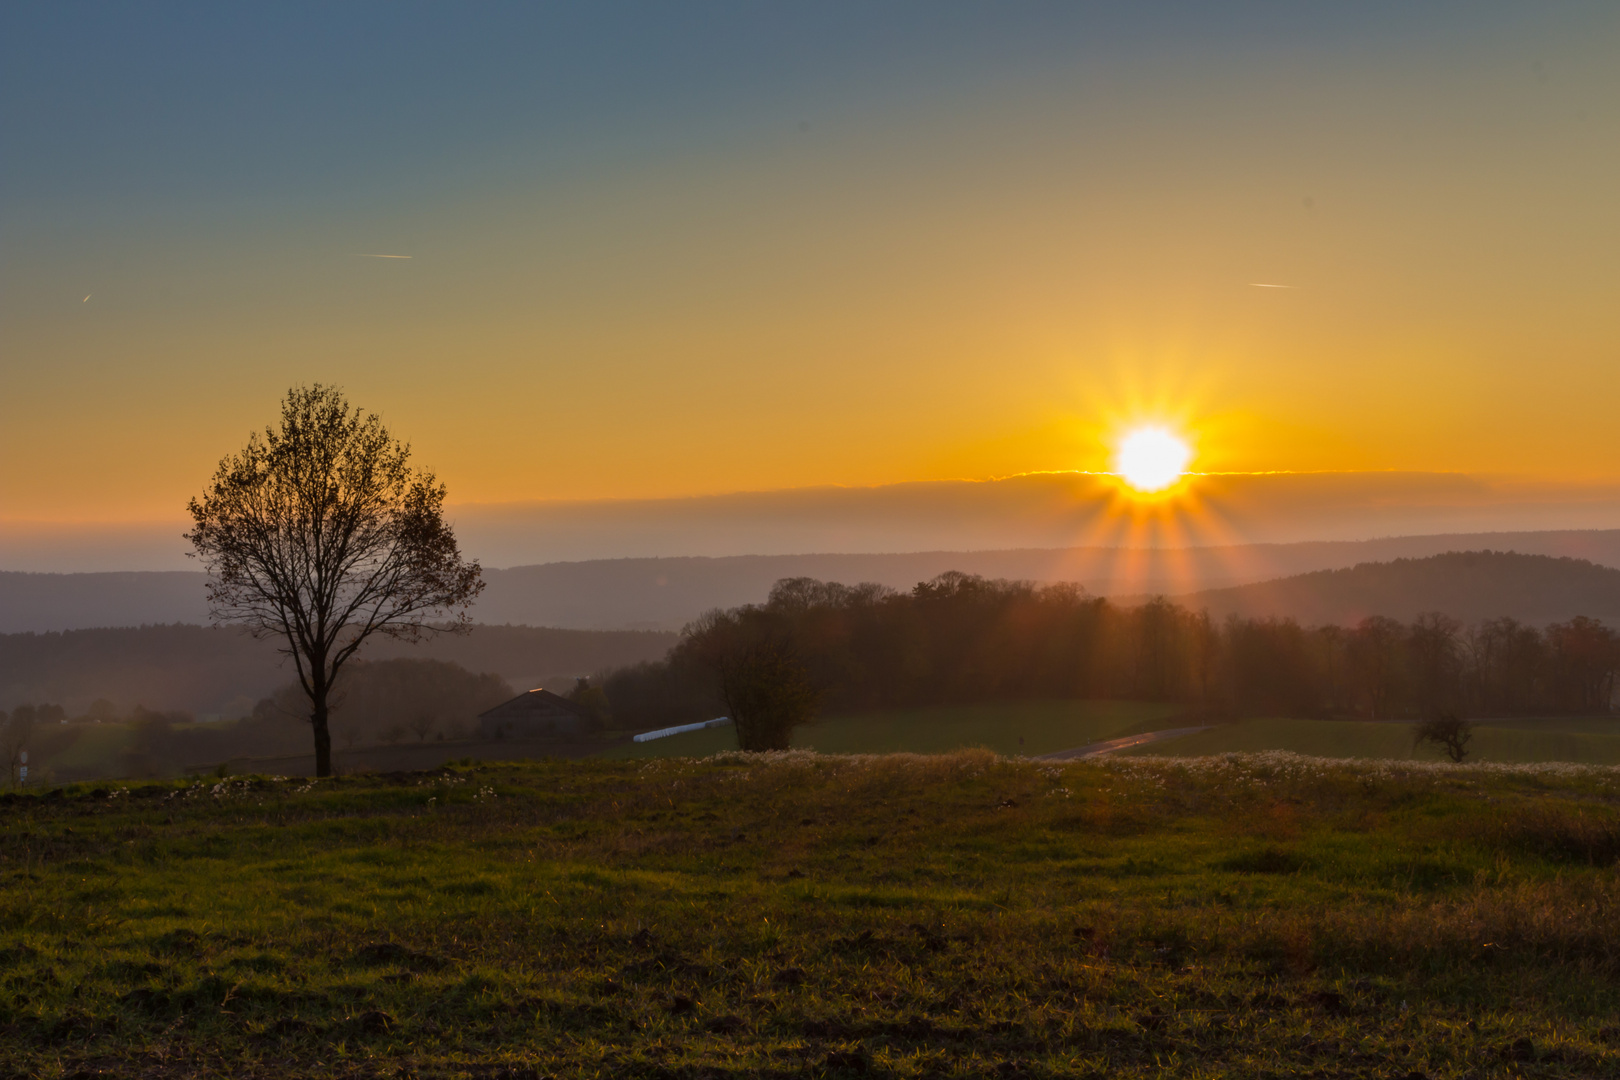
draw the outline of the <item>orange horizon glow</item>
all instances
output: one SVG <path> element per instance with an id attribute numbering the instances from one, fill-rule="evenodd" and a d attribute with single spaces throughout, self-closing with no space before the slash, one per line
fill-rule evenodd
<path id="1" fill-rule="evenodd" d="M 1195 503 L 1203 480 L 1258 478 L 1365 478 L 1452 477 L 1476 483 L 1494 494 L 1480 496 L 1480 505 L 1509 500 L 1528 505 L 1548 502 L 1620 499 L 1620 482 L 1551 481 L 1510 474 L 1475 473 L 1458 470 L 1352 469 L 1186 469 L 1173 483 L 1155 490 L 1144 490 L 1132 484 L 1115 469 L 1065 469 L 1035 469 L 995 475 L 950 475 L 869 483 L 816 483 L 793 486 L 684 491 L 665 495 L 609 495 L 581 497 L 483 499 L 456 498 L 454 489 L 445 505 L 452 510 L 492 510 L 525 508 L 603 506 L 672 502 L 679 503 L 758 496 L 780 496 L 821 491 L 878 491 L 915 485 L 988 485 L 1034 477 L 1084 477 L 1110 482 L 1097 497 L 1108 504 L 1131 509 L 1111 516 L 1145 520 L 1177 516 L 1182 505 Z M 120 516 L 87 512 L 31 516 L 0 514 L 0 528 L 25 531 L 110 525 L 159 528 L 190 524 L 182 508 L 170 507 L 164 512 Z"/>
<path id="2" fill-rule="evenodd" d="M 382 123 L 344 121 L 327 150 L 355 153 L 345 170 L 301 135 L 340 106 L 387 107 L 391 94 L 308 97 L 270 75 L 252 101 L 294 109 L 276 125 L 197 123 L 187 102 L 133 110 L 102 140 L 59 136 L 108 112 L 53 113 L 54 103 L 85 90 L 43 52 L 37 78 L 39 152 L 11 155 L 38 175 L 31 195 L 10 184 L 0 266 L 0 520 L 171 521 L 296 383 L 327 382 L 382 419 L 447 486 L 452 505 L 654 499 L 1116 469 L 1119 438 L 1144 423 L 1187 439 L 1199 474 L 1418 472 L 1513 476 L 1548 483 L 1620 481 L 1611 412 L 1620 395 L 1620 323 L 1612 317 L 1620 207 L 1609 186 L 1620 164 L 1620 111 L 1590 105 L 1620 98 L 1612 13 L 1478 25 L 1432 39 L 1396 32 L 1306 54 L 1257 33 L 1248 52 L 1193 35 L 1118 50 L 996 49 L 970 79 L 956 63 L 930 63 L 902 78 L 885 62 L 857 81 L 838 64 L 786 97 L 704 88 L 655 122 L 595 114 L 590 93 L 546 109 L 504 93 Z M 445 71 L 396 84 L 400 103 L 506 84 Z M 222 173 L 275 131 L 290 139 L 275 167 Z M 1197 494 L 1192 475 L 1135 499 L 1149 515 Z M 355 131 L 410 132 L 385 166 Z M 513 110 L 475 146 L 456 116 L 487 116 Z M 147 56 L 130 54 L 127 86 L 148 87 Z M 583 70 L 620 85 L 613 53 Z M 1533 54 L 1556 75 L 1539 82 L 1520 59 Z M 525 125 L 552 115 L 573 117 L 545 135 Z M 61 154 L 76 146 L 97 166 L 70 169 Z M 672 88 L 659 81 L 645 99 L 664 108 Z M 276 55 L 266 72 L 303 71 Z"/>

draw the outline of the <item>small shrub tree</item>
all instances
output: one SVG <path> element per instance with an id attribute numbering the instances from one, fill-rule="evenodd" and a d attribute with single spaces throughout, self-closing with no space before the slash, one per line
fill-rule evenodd
<path id="1" fill-rule="evenodd" d="M 188 720 L 187 713 L 164 713 L 137 705 L 131 714 L 129 722 L 132 733 L 131 741 L 123 752 L 123 767 L 130 776 L 155 777 L 169 771 L 173 763 L 174 723 Z"/>
<path id="2" fill-rule="evenodd" d="M 1474 725 L 1452 713 L 1441 713 L 1414 726 L 1414 748 L 1426 742 L 1434 743 L 1443 750 L 1453 763 L 1461 763 L 1467 756 Z"/>
<path id="3" fill-rule="evenodd" d="M 822 695 L 799 656 L 789 633 L 772 610 L 752 606 L 730 611 L 710 611 L 683 630 L 685 640 L 676 648 L 676 662 L 694 661 L 712 674 L 720 697 L 734 723 L 740 749 L 747 751 L 779 750 L 789 748 L 793 729 L 813 717 Z"/>
<path id="4" fill-rule="evenodd" d="M 731 658 L 721 677 L 721 690 L 737 732 L 739 748 L 746 751 L 786 750 L 790 745 L 793 729 L 813 718 L 820 696 L 810 681 L 808 672 L 789 646 L 779 641 L 753 642 Z"/>
<path id="5" fill-rule="evenodd" d="M 597 730 L 605 730 L 611 725 L 611 707 L 607 695 L 601 687 L 592 685 L 588 678 L 578 678 L 575 686 L 567 696 L 572 701 L 589 711 L 591 727 Z"/>

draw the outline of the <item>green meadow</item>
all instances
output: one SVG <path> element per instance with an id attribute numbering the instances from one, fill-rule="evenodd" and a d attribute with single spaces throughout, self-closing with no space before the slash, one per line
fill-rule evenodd
<path id="1" fill-rule="evenodd" d="M 429 773 L 309 781 L 246 777 L 196 784 L 79 786 L 42 797 L 6 797 L 0 836 L 0 1076 L 645 1077 L 1586 1077 L 1620 1074 L 1620 770 L 1585 766 L 1332 761 L 1275 753 L 1196 760 L 1133 758 L 1049 764 L 977 750 L 927 756 L 722 755 L 717 758 L 470 764 Z"/>
<path id="2" fill-rule="evenodd" d="M 1187 725 L 1184 707 L 1170 703 L 1118 701 L 1035 700 L 879 710 L 825 717 L 795 730 L 793 747 L 831 754 L 942 753 L 983 747 L 1006 757 L 1036 757 L 1122 736 Z M 1258 718 L 1214 726 L 1208 730 L 1120 752 L 1140 756 L 1187 756 L 1279 750 L 1321 757 L 1438 760 L 1439 752 L 1431 747 L 1413 748 L 1410 724 Z M 1472 759 L 1501 762 L 1561 761 L 1620 765 L 1620 720 L 1609 718 L 1552 718 L 1481 721 L 1470 748 Z M 127 724 L 90 725 L 67 750 L 45 762 L 46 773 L 118 776 L 134 740 Z M 700 758 L 737 749 L 734 730 L 724 726 L 638 744 L 630 741 L 630 732 L 612 733 L 618 742 L 599 756 L 611 759 Z M 367 747 L 339 753 L 366 766 Z M 453 743 L 445 747 L 445 758 L 470 752 Z M 474 753 L 494 752 L 485 743 Z M 513 753 L 533 753 L 526 745 Z"/>
<path id="3" fill-rule="evenodd" d="M 50 765 L 57 769 L 115 773 L 123 756 L 135 743 L 134 729 L 128 724 L 88 724 L 81 727 L 79 736 L 59 754 L 51 759 Z"/>
<path id="4" fill-rule="evenodd" d="M 1129 734 L 1175 726 L 1183 707 L 1173 704 L 1123 701 L 1047 700 L 1037 701 L 981 703 L 873 711 L 826 717 L 794 730 L 793 747 L 831 754 L 938 753 L 983 747 L 1005 756 L 1039 756 Z M 730 727 L 719 727 L 613 748 L 608 757 L 701 757 L 736 749 L 736 735 Z"/>
<path id="5" fill-rule="evenodd" d="M 1122 736 L 1187 725 L 1182 707 L 1162 703 L 1054 700 L 986 703 L 873 711 L 824 718 L 795 730 L 793 747 L 831 754 L 940 753 L 983 747 L 1006 757 L 1039 756 Z M 1250 718 L 1121 752 L 1132 756 L 1185 757 L 1277 750 L 1318 757 L 1438 761 L 1442 755 L 1434 746 L 1413 746 L 1411 723 L 1271 718 Z M 1559 762 L 1620 765 L 1620 719 L 1555 717 L 1479 721 L 1469 748 L 1471 760 L 1514 763 Z M 638 744 L 624 743 L 604 753 L 607 758 L 704 757 L 736 749 L 735 732 L 723 726 Z"/>
<path id="6" fill-rule="evenodd" d="M 1411 723 L 1272 719 L 1243 720 L 1127 751 L 1134 755 L 1179 757 L 1278 750 L 1319 757 L 1439 760 L 1440 752 L 1432 746 L 1413 747 Z M 1563 762 L 1620 765 L 1620 718 L 1550 718 L 1480 721 L 1469 745 L 1469 760 L 1510 763 Z"/>

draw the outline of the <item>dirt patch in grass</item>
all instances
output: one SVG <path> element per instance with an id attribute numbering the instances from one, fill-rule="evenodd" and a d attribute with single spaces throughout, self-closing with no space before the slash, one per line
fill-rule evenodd
<path id="1" fill-rule="evenodd" d="M 1305 866 L 1305 861 L 1297 852 L 1269 846 L 1235 854 L 1222 859 L 1215 864 L 1218 869 L 1245 874 L 1291 874 L 1299 872 Z"/>

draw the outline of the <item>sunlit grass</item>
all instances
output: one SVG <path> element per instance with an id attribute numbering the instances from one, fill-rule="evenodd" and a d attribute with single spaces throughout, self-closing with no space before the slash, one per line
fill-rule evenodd
<path id="1" fill-rule="evenodd" d="M 1275 754 L 1186 762 L 1133 759 L 1057 765 L 968 753 L 852 758 L 817 756 L 493 765 L 424 776 L 143 787 L 7 805 L 0 854 L 0 1065 L 23 1075 L 64 1076 L 82 1069 L 153 1075 L 531 1075 L 1277 1076 L 1305 1074 L 1597 1076 L 1620 1071 L 1620 933 L 1611 914 L 1620 902 L 1620 770 L 1318 761 Z"/>

